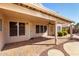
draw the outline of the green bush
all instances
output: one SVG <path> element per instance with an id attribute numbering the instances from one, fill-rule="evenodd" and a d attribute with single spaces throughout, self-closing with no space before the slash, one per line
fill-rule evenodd
<path id="1" fill-rule="evenodd" d="M 62 31 L 64 35 L 64 36 L 68 34 L 68 32 L 66 31 Z"/>
<path id="2" fill-rule="evenodd" d="M 61 32 L 58 32 L 58 36 L 64 36 L 64 34 L 61 30 Z"/>
<path id="3" fill-rule="evenodd" d="M 68 29 L 66 28 L 62 28 L 62 33 L 63 31 L 64 36 L 68 34 Z"/>
<path id="4" fill-rule="evenodd" d="M 64 36 L 68 34 L 68 32 L 66 31 L 60 31 L 62 32 L 58 32 L 58 36 Z"/>

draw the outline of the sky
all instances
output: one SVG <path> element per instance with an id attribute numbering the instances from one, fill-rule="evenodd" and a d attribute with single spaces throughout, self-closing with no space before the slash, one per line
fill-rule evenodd
<path id="1" fill-rule="evenodd" d="M 78 23 L 79 21 L 79 3 L 43 3 L 43 7 L 44 6 L 56 12 L 60 15 L 65 17 L 71 20 L 75 21 L 75 23 Z"/>

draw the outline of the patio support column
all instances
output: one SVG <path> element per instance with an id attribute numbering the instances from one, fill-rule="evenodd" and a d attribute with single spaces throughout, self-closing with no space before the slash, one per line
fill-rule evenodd
<path id="1" fill-rule="evenodd" d="M 70 24 L 70 39 L 72 39 L 73 35 L 73 31 L 72 24 Z"/>
<path id="2" fill-rule="evenodd" d="M 5 19 L 3 15 L 0 15 L 0 52 L 2 50 L 5 44 L 4 35 L 4 25 L 5 27 L 4 21 Z"/>
<path id="3" fill-rule="evenodd" d="M 55 44 L 57 44 L 57 22 L 55 22 Z"/>

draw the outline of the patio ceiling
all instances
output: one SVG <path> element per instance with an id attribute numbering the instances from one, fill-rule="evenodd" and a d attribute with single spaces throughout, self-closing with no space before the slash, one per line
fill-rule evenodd
<path id="1" fill-rule="evenodd" d="M 31 22 L 39 22 L 38 23 L 42 21 L 43 23 L 47 23 L 48 25 L 49 20 L 50 20 L 51 24 L 54 24 L 56 22 L 52 20 L 39 17 L 34 16 L 26 14 L 16 12 L 4 9 L 0 9 L 0 13 L 8 17 L 11 17 L 19 19 L 26 19 L 28 21 L 29 20 Z M 38 21 L 38 20 L 39 20 L 40 21 Z"/>
<path id="2" fill-rule="evenodd" d="M 0 4 L 0 8 L 3 9 L 15 12 L 27 15 L 29 15 L 37 17 L 46 19 L 56 21 L 55 19 L 52 19 L 52 17 L 47 15 L 40 12 L 35 11 L 30 9 L 19 6 L 18 6 L 14 4 L 6 3 L 2 3 L 4 4 Z"/>

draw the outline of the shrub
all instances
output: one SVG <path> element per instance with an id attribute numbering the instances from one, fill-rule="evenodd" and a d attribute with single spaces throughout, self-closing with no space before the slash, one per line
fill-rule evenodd
<path id="1" fill-rule="evenodd" d="M 64 31 L 68 34 L 70 30 L 71 29 L 67 27 L 63 27 L 65 28 L 62 28 L 63 33 Z"/>
<path id="2" fill-rule="evenodd" d="M 63 28 L 62 31 L 64 35 L 64 36 L 68 34 L 68 28 Z"/>
<path id="3" fill-rule="evenodd" d="M 63 36 L 64 34 L 62 31 L 60 32 L 58 32 L 58 36 Z"/>
<path id="4" fill-rule="evenodd" d="M 66 31 L 62 31 L 64 35 L 64 36 L 68 34 L 68 32 Z"/>
<path id="5" fill-rule="evenodd" d="M 66 31 L 60 31 L 62 32 L 58 32 L 58 36 L 64 36 L 68 34 L 68 32 Z"/>

